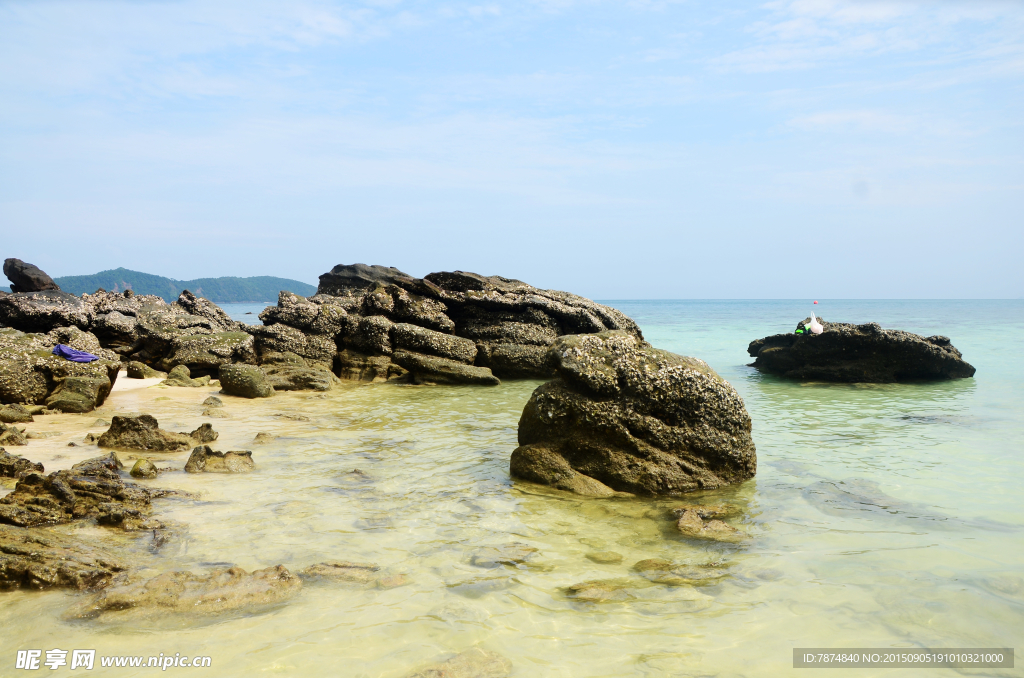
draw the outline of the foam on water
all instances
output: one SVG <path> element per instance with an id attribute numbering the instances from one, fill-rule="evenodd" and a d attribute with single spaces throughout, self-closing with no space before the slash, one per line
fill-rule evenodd
<path id="1" fill-rule="evenodd" d="M 998 333 L 983 324 L 996 307 L 974 302 L 823 302 L 820 313 L 826 320 L 873 321 L 926 334 L 945 333 L 979 371 L 976 379 L 923 385 L 837 385 L 788 383 L 745 368 L 747 341 L 794 328 L 805 302 L 612 302 L 639 321 L 648 339 L 660 347 L 705 359 L 736 386 L 752 415 L 759 460 L 758 477 L 737 487 L 690 496 L 685 500 L 736 504 L 741 512 L 728 520 L 750 538 L 732 545 L 688 540 L 675 531 L 669 511 L 680 499 L 586 499 L 509 480 L 508 462 L 521 409 L 538 382 L 511 382 L 492 388 L 344 384 L 329 394 L 285 393 L 255 402 L 222 396 L 228 418 L 203 419 L 201 403 L 214 389 L 121 388 L 97 414 L 40 416 L 28 430 L 61 432 L 17 450 L 55 470 L 99 453 L 95 446 L 66 447 L 118 411 L 149 411 L 167 428 L 187 432 L 208 419 L 221 434 L 214 449 L 252 449 L 258 470 L 250 475 L 166 473 L 148 484 L 199 493 L 199 500 L 157 500 L 158 518 L 175 526 L 166 545 L 154 550 L 148 535 L 128 537 L 96 528 L 72 528 L 122 544 L 153 572 L 234 564 L 250 569 L 282 564 L 294 570 L 325 560 L 368 561 L 408 578 L 407 585 L 386 589 L 308 583 L 297 598 L 268 610 L 215 617 L 165 617 L 68 623 L 59 619 L 74 593 L 5 592 L 0 610 L 0 666 L 12 666 L 16 649 L 96 649 L 101 654 L 210 654 L 216 676 L 287 675 L 404 676 L 427 663 L 476 645 L 511 658 L 515 676 L 774 676 L 791 674 L 792 647 L 915 647 L 1014 646 L 1024 625 L 1024 503 L 1018 488 L 1022 470 L 1024 304 L 1000 301 Z M 715 573 L 699 586 L 662 586 L 641 578 L 631 569 L 634 562 L 660 557 Z M 477 549 L 516 542 L 538 549 L 536 557 L 521 566 L 475 567 L 470 561 Z M 574 601 L 565 588 L 589 580 L 612 580 L 629 593 L 601 603 Z M 188 453 L 149 455 L 158 466 L 182 467 Z M 621 563 L 595 563 L 587 555 L 608 550 L 623 555 Z M 259 430 L 278 436 L 270 445 L 250 444 Z M 149 675 L 152 670 L 120 668 L 109 675 Z M 900 676 L 925 676 L 928 672 L 902 668 Z"/>

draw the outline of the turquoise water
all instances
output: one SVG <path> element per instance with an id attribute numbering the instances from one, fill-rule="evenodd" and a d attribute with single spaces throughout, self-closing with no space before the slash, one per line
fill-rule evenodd
<path id="1" fill-rule="evenodd" d="M 217 617 L 114 614 L 103 620 L 68 623 L 60 616 L 75 594 L 15 592 L 0 597 L 0 676 L 20 648 L 92 648 L 102 655 L 208 654 L 216 676 L 278 675 L 401 678 L 426 665 L 476 645 L 510 659 L 514 677 L 833 676 L 833 670 L 791 669 L 793 647 L 1014 647 L 1024 626 L 1024 499 L 1019 488 L 1024 448 L 1024 302 L 822 302 L 819 313 L 827 320 L 872 321 L 925 334 L 945 333 L 979 371 L 974 379 L 933 384 L 891 385 L 798 384 L 762 375 L 748 367 L 747 342 L 768 334 L 790 331 L 812 306 L 805 302 L 762 301 L 608 302 L 634 317 L 655 346 L 705 359 L 738 389 L 751 414 L 759 464 L 757 477 L 738 486 L 694 496 L 693 501 L 734 504 L 741 512 L 729 522 L 749 536 L 737 545 L 695 541 L 677 533 L 668 512 L 679 500 L 582 498 L 513 481 L 507 475 L 520 412 L 538 381 L 507 382 L 495 388 L 344 384 L 328 394 L 282 393 L 260 402 L 224 397 L 226 418 L 211 420 L 220 434 L 215 449 L 253 449 L 256 472 L 237 476 L 167 472 L 151 483 L 197 493 L 199 501 L 156 501 L 157 517 L 176 527 L 168 546 L 154 553 L 141 542 L 94 527 L 71 528 L 127 549 L 148 573 L 187 569 L 198 573 L 226 562 L 250 569 L 282 564 L 295 571 L 324 559 L 372 562 L 409 582 L 387 590 L 311 583 L 285 605 Z M 81 440 L 99 418 L 121 411 L 149 411 L 168 429 L 188 432 L 204 421 L 201 402 L 215 390 L 154 387 L 115 391 L 97 414 L 39 416 L 29 430 L 58 432 L 17 450 L 54 471 L 100 452 Z M 631 571 L 633 563 L 650 557 L 715 567 L 723 576 L 705 586 L 654 586 Z M 536 557 L 520 567 L 480 568 L 470 562 L 477 548 L 515 542 L 539 549 Z M 566 595 L 566 587 L 589 580 L 611 580 L 629 594 L 606 602 L 581 602 Z M 840 675 L 920 677 L 937 675 L 933 669 L 855 670 Z M 1020 676 L 1020 669 L 958 670 L 965 675 Z M 145 676 L 153 669 L 109 669 L 88 675 Z M 156 464 L 181 469 L 188 453 L 167 453 Z M 596 551 L 620 553 L 622 563 L 597 563 L 586 557 Z M 257 430 L 278 436 L 269 446 L 250 445 Z"/>

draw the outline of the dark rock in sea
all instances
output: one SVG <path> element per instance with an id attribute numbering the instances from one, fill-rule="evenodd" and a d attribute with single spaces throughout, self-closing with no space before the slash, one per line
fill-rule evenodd
<path id="1" fill-rule="evenodd" d="M 627 332 L 617 331 L 560 337 L 550 349 L 549 357 L 559 377 L 535 390 L 525 408 L 519 424 L 519 447 L 513 453 L 509 467 L 513 476 L 582 494 L 601 496 L 617 491 L 646 495 L 675 495 L 698 489 L 712 489 L 751 478 L 756 473 L 756 451 L 751 436 L 751 420 L 738 393 L 703 361 L 658 350 Z"/>
<path id="2" fill-rule="evenodd" d="M 184 468 L 187 473 L 250 473 L 254 468 L 251 451 L 235 451 L 221 452 L 212 450 L 208 445 L 202 445 L 194 448 Z"/>
<path id="3" fill-rule="evenodd" d="M 11 288 L 14 293 L 34 292 L 51 290 L 60 291 L 60 287 L 54 282 L 52 278 L 36 266 L 15 258 L 7 258 L 3 266 L 3 272 L 11 282 Z"/>
<path id="4" fill-rule="evenodd" d="M 192 447 L 195 441 L 188 435 L 167 431 L 159 428 L 157 420 L 152 415 L 142 414 L 140 415 L 122 415 L 114 416 L 109 429 L 98 438 L 97 442 L 100 447 L 133 450 L 172 451 L 186 450 Z"/>
<path id="5" fill-rule="evenodd" d="M 44 469 L 43 465 L 29 460 L 17 455 L 13 455 L 7 452 L 4 448 L 0 447 L 0 477 L 16 478 L 20 478 L 29 473 L 43 473 Z"/>
<path id="6" fill-rule="evenodd" d="M 201 404 L 210 408 L 218 408 L 223 407 L 223 401 L 216 396 L 208 396 Z"/>
<path id="7" fill-rule="evenodd" d="M 100 348 L 96 337 L 75 327 L 60 327 L 47 334 L 26 333 L 10 328 L 0 328 L 0 402 L 41 404 L 47 401 L 52 408 L 78 412 L 91 410 L 102 403 L 116 380 L 121 364 L 116 354 Z M 58 343 L 63 343 L 77 349 L 87 351 L 99 356 L 100 360 L 88 363 L 73 362 L 52 354 L 52 349 Z M 49 399 L 61 393 L 55 408 Z"/>
<path id="8" fill-rule="evenodd" d="M 473 648 L 446 660 L 432 665 L 409 675 L 408 678 L 507 678 L 511 673 L 513 664 L 509 660 L 495 653 L 478 648 Z"/>
<path id="9" fill-rule="evenodd" d="M 197 575 L 191 572 L 166 572 L 146 581 L 136 582 L 116 583 L 82 600 L 71 607 L 65 615 L 66 619 L 94 619 L 107 616 L 163 615 L 167 613 L 181 613 L 209 615 L 235 610 L 258 608 L 286 601 L 296 595 L 302 588 L 301 579 L 288 571 L 284 566 L 279 566 L 249 572 L 237 567 L 215 569 L 205 575 Z"/>
<path id="10" fill-rule="evenodd" d="M 128 566 L 115 556 L 89 538 L 82 536 L 71 537 L 40 529 L 29 529 L 0 524 L 0 590 L 65 588 L 78 590 L 95 589 L 105 587 L 120 573 L 124 572 Z"/>
<path id="11" fill-rule="evenodd" d="M 640 330 L 632 320 L 616 310 L 565 292 L 539 289 L 513 279 L 460 272 L 433 273 L 420 280 L 392 268 L 358 265 L 337 267 L 322 276 L 318 294 L 308 299 L 282 291 L 277 306 L 265 309 L 260 315 L 264 327 L 249 326 L 261 364 L 265 364 L 264 356 L 288 352 L 330 368 L 343 379 L 374 381 L 404 379 L 420 383 L 497 384 L 500 377 L 521 378 L 551 377 L 553 370 L 546 360 L 546 350 L 559 335 L 597 332 L 618 328 L 642 339 Z"/>
<path id="12" fill-rule="evenodd" d="M 150 460 L 143 458 L 139 458 L 133 466 L 130 472 L 130 476 L 137 478 L 151 479 L 157 477 L 158 471 L 155 465 Z"/>
<path id="13" fill-rule="evenodd" d="M 943 336 L 924 337 L 900 330 L 883 330 L 876 322 L 858 325 L 820 321 L 824 328 L 822 334 L 816 335 L 802 331 L 811 318 L 797 324 L 798 334 L 778 334 L 750 342 L 748 354 L 756 359 L 753 366 L 763 371 L 788 378 L 811 381 L 884 383 L 965 378 L 974 376 L 975 368 L 963 360 L 960 352 Z"/>
<path id="14" fill-rule="evenodd" d="M 222 390 L 225 394 L 248 398 L 256 398 L 269 397 L 274 394 L 274 389 L 270 382 L 266 373 L 261 367 L 245 364 L 223 364 L 218 371 Z"/>
<path id="15" fill-rule="evenodd" d="M 21 527 L 32 527 L 65 523 L 76 519 L 93 518 L 101 525 L 113 526 L 128 530 L 152 529 L 160 524 L 149 521 L 151 492 L 130 483 L 125 483 L 118 472 L 122 465 L 114 454 L 77 463 L 69 470 L 61 470 L 45 476 L 38 473 L 25 474 L 18 482 L 14 491 L 0 499 L 0 522 Z"/>

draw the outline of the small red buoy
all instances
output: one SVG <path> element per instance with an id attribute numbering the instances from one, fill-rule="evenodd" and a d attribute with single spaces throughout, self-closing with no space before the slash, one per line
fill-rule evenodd
<path id="1" fill-rule="evenodd" d="M 817 304 L 818 304 L 818 301 L 816 300 L 812 303 Z"/>

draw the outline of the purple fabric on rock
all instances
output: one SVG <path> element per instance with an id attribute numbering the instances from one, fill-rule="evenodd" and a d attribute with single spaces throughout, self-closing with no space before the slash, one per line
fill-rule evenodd
<path id="1" fill-rule="evenodd" d="M 62 344 L 57 344 L 52 351 L 53 354 L 74 362 L 86 363 L 99 360 L 98 356 L 91 354 L 87 352 L 78 350 Z"/>

